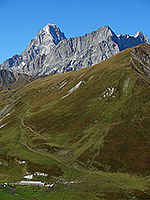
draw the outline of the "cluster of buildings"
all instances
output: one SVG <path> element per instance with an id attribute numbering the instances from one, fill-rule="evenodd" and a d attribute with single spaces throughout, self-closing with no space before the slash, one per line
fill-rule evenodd
<path id="1" fill-rule="evenodd" d="M 8 183 L 6 182 L 2 184 L 4 188 L 5 187 L 8 186 L 23 185 L 28 185 L 39 186 L 43 186 L 53 188 L 54 186 L 54 184 L 47 184 L 43 182 L 39 181 L 19 181 L 21 182 L 13 183 Z"/>
<path id="2" fill-rule="evenodd" d="M 39 181 L 21 181 L 17 183 L 14 184 L 17 185 L 30 185 L 39 186 L 43 186 L 50 187 L 50 188 L 54 187 L 54 184 L 47 184 L 43 182 Z"/>

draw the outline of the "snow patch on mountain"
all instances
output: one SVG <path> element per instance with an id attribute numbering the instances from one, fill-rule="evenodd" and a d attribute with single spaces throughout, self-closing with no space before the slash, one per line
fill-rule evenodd
<path id="1" fill-rule="evenodd" d="M 65 81 L 63 81 L 60 85 L 59 89 L 62 89 L 67 83 L 66 79 Z"/>
<path id="2" fill-rule="evenodd" d="M 82 81 L 79 82 L 79 83 L 74 86 L 74 87 L 70 89 L 66 95 L 61 98 L 63 99 L 67 97 L 80 87 L 80 86 L 82 83 Z"/>
<path id="3" fill-rule="evenodd" d="M 0 129 L 4 127 L 6 124 L 4 124 L 0 126 Z"/>

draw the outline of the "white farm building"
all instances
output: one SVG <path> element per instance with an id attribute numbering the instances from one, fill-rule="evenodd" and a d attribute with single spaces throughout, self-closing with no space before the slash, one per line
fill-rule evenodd
<path id="1" fill-rule="evenodd" d="M 21 181 L 17 184 L 22 185 L 30 185 L 43 186 L 46 184 L 40 181 Z"/>

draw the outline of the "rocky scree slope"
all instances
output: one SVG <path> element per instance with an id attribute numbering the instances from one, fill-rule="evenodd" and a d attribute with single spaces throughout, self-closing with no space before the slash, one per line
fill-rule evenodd
<path id="1" fill-rule="evenodd" d="M 16 71 L 20 73 L 25 73 L 34 76 L 43 75 L 47 74 L 48 75 L 58 73 L 63 73 L 69 71 L 73 71 L 90 66 L 105 60 L 110 57 L 127 48 L 130 48 L 145 42 L 149 43 L 147 36 L 144 36 L 141 31 L 133 36 L 128 35 L 130 34 L 122 35 L 117 35 L 113 32 L 109 26 L 105 26 L 97 30 L 85 35 L 81 37 L 72 38 L 66 39 L 64 35 L 56 25 L 48 25 L 42 29 L 34 40 L 33 39 L 27 48 L 20 56 L 16 55 L 12 58 L 5 61 L 1 66 L 2 69 L 6 69 L 12 71 Z"/>

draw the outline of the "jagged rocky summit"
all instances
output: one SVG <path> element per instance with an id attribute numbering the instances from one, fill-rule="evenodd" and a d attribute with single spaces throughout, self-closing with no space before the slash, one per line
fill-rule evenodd
<path id="1" fill-rule="evenodd" d="M 83 36 L 79 37 L 66 39 L 65 35 L 60 30 L 57 26 L 52 24 L 47 24 L 30 43 L 25 51 L 20 55 L 16 55 L 1 64 L 0 68 L 15 72 L 22 73 L 34 76 L 44 75 L 48 75 L 56 73 L 63 73 L 68 71 L 72 71 L 91 66 L 95 64 L 105 60 L 110 57 L 127 48 L 133 47 L 138 45 L 142 43 L 149 43 L 148 37 L 143 35 L 142 32 L 138 32 L 133 36 L 127 34 L 123 35 L 119 34 L 118 36 L 113 32 L 109 26 L 105 26 L 97 30 Z"/>
<path id="2" fill-rule="evenodd" d="M 11 58 L 7 60 L 1 65 L 1 69 L 5 69 L 10 71 L 34 75 L 38 74 L 36 72 L 37 70 L 32 69 L 32 73 L 29 73 L 30 69 L 26 70 L 26 64 L 31 62 L 33 60 L 38 56 L 38 61 L 39 61 L 38 65 L 42 65 L 42 62 L 46 55 L 50 53 L 51 49 L 58 44 L 61 40 L 66 39 L 66 38 L 63 32 L 61 32 L 59 28 L 56 25 L 52 24 L 47 24 L 37 35 L 29 44 L 25 51 L 20 55 L 15 55 Z"/>

